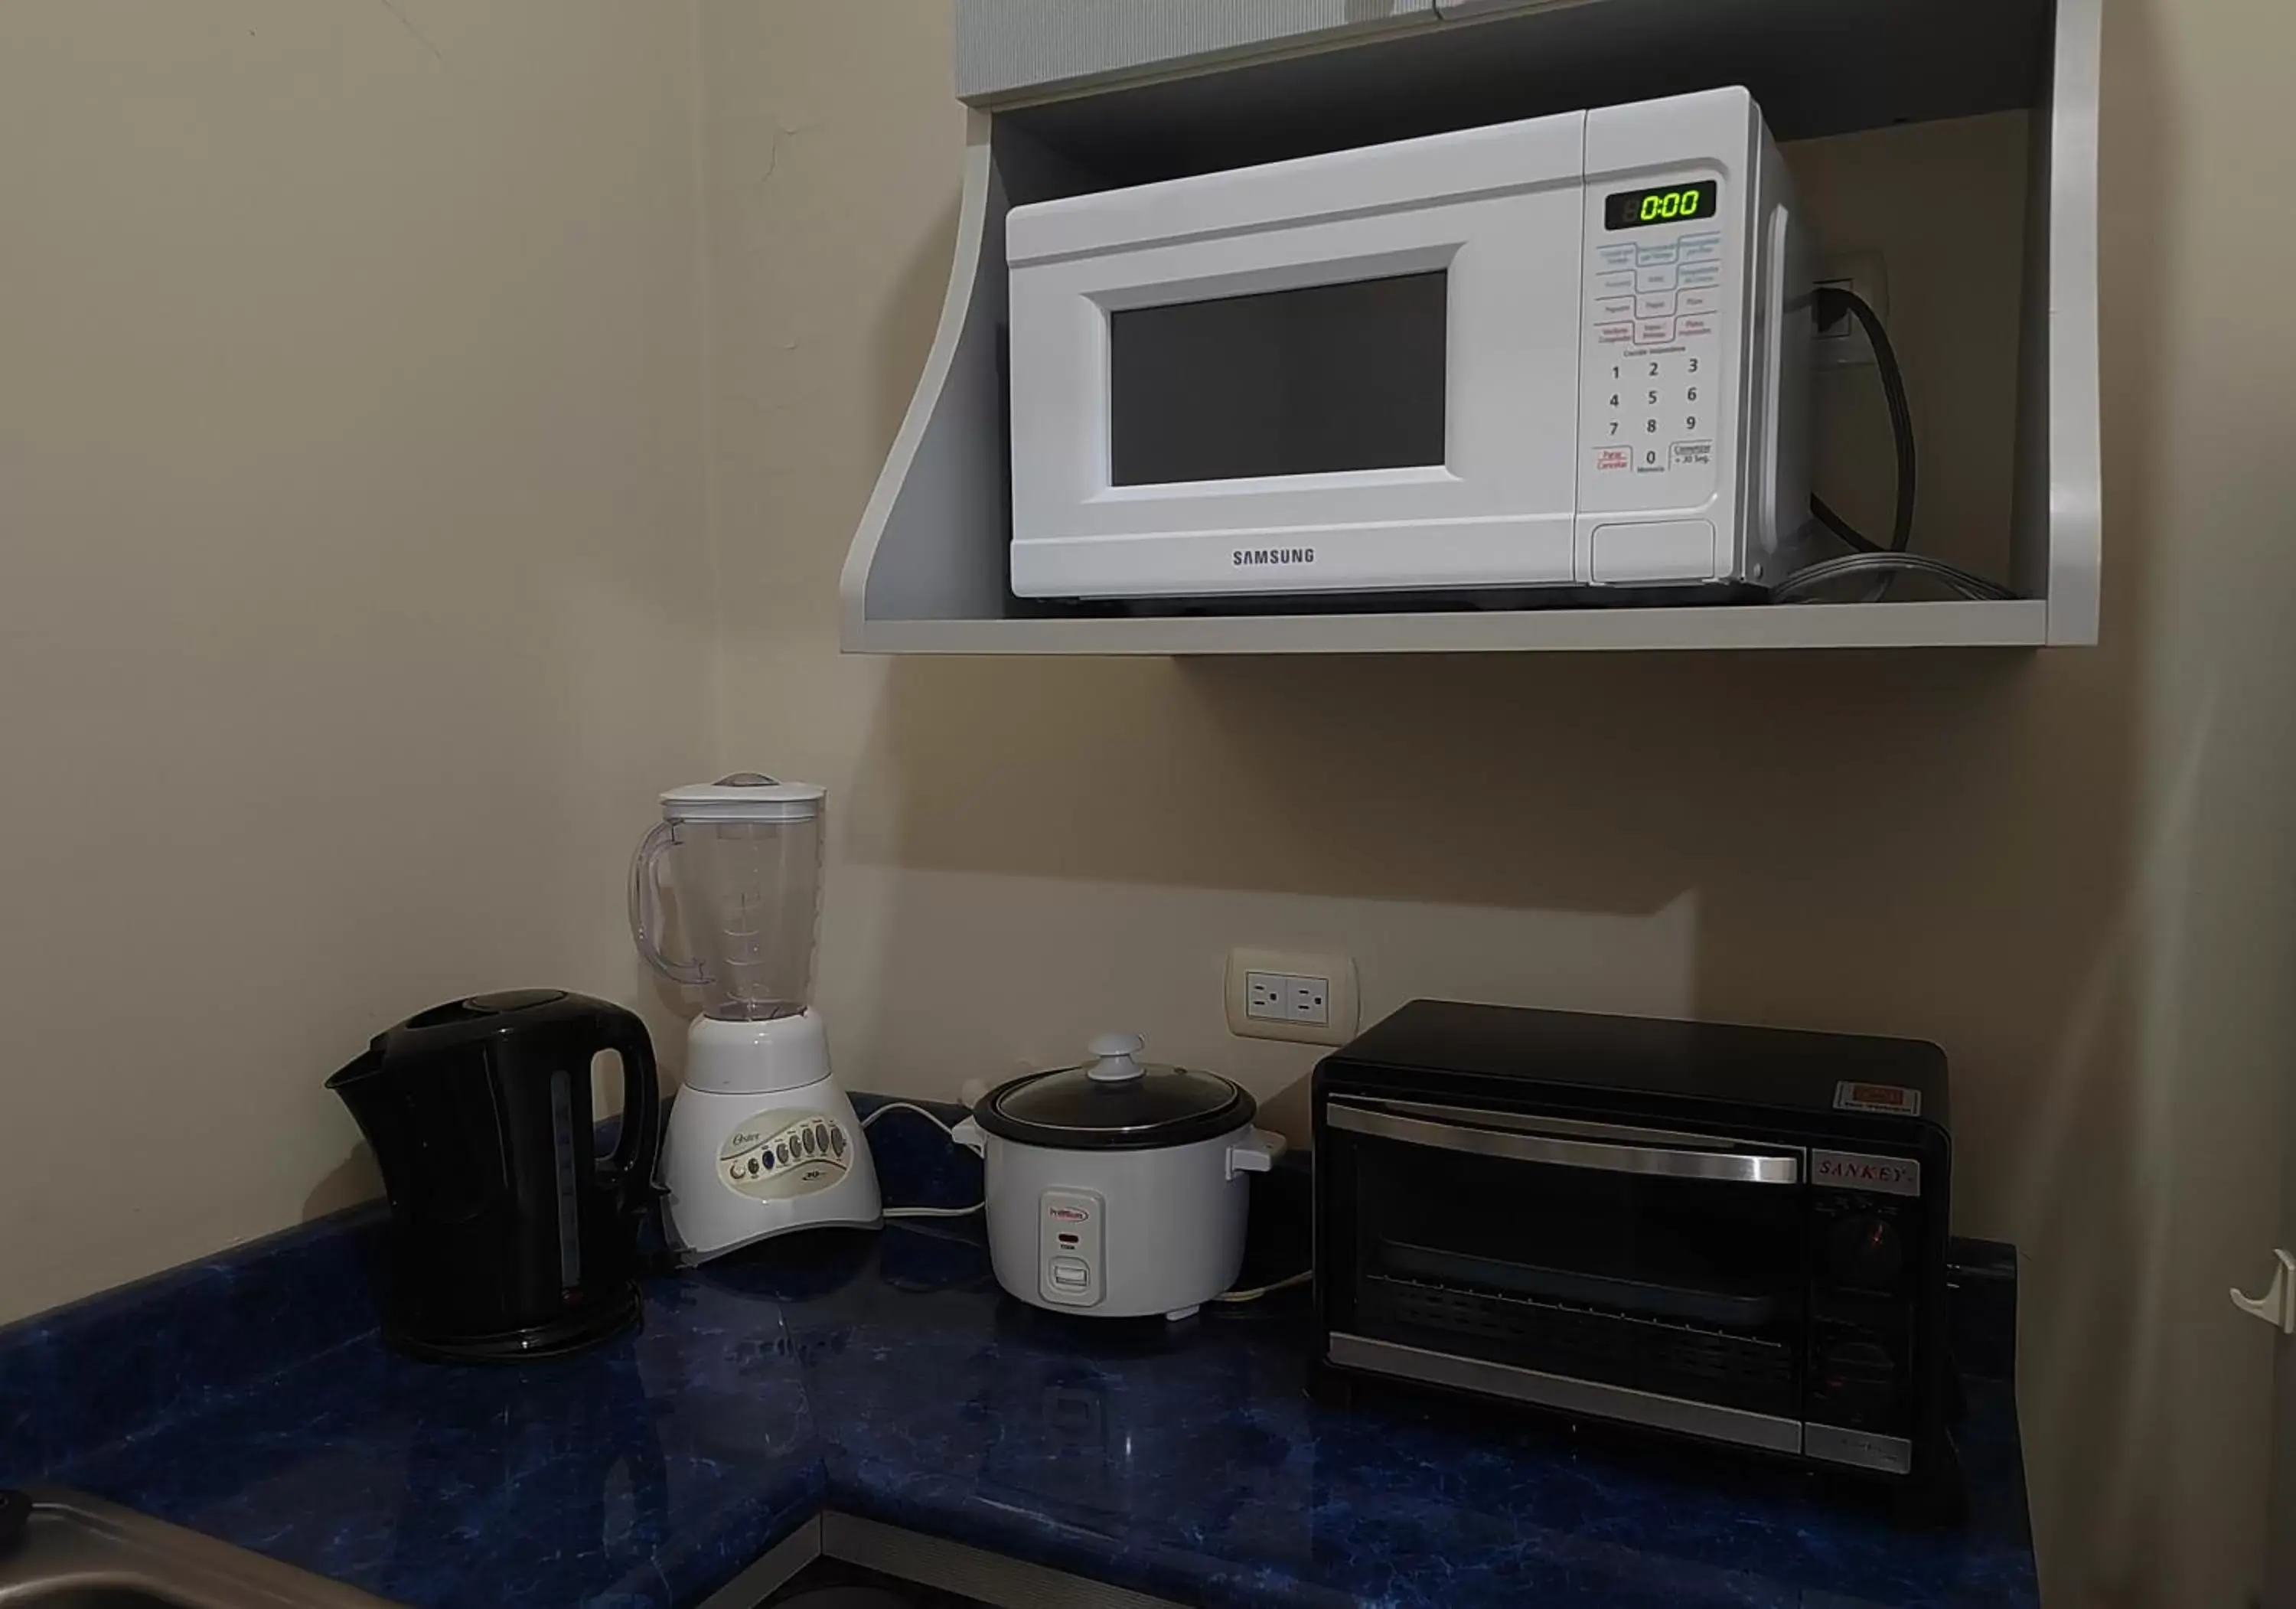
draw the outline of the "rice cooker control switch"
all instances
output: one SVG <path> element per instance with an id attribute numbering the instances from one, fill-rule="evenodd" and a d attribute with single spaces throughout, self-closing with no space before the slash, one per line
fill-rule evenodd
<path id="1" fill-rule="evenodd" d="M 1104 1203 L 1095 1192 L 1073 1189 L 1048 1189 L 1040 1197 L 1039 1292 L 1046 1301 L 1058 1305 L 1089 1308 L 1099 1304 L 1104 1298 L 1103 1236 Z"/>

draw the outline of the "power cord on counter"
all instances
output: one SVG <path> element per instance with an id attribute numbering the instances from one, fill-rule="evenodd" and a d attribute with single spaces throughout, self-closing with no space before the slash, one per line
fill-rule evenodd
<path id="1" fill-rule="evenodd" d="M 860 1127 L 865 1131 L 887 1113 L 897 1111 L 905 1111 L 922 1118 L 954 1141 L 953 1127 L 926 1107 L 911 1102 L 894 1100 L 882 1103 L 865 1118 L 861 1121 Z"/>
<path id="2" fill-rule="evenodd" d="M 1890 543 L 1885 546 L 1866 538 L 1815 493 L 1809 499 L 1814 517 L 1855 552 L 1803 567 L 1771 590 L 1773 603 L 1811 602 L 1808 595 L 1833 582 L 1860 577 L 1880 578 L 1863 601 L 1883 601 L 1897 575 L 1911 573 L 1934 579 L 1968 598 L 2005 601 L 2017 595 L 1995 581 L 1941 561 L 1909 553 L 1917 488 L 1916 454 L 1909 405 L 1899 361 L 1879 317 L 1863 298 L 1841 286 L 1820 286 L 1813 299 L 1816 326 L 1823 330 L 1846 316 L 1856 319 L 1869 340 L 1889 412 L 1897 464 L 1897 480 Z"/>
<path id="3" fill-rule="evenodd" d="M 1216 1303 L 1238 1304 L 1255 1301 L 1275 1293 L 1309 1283 L 1314 1276 L 1310 1270 L 1292 1275 L 1262 1286 L 1229 1291 L 1211 1299 Z"/>
<path id="4" fill-rule="evenodd" d="M 889 1101 L 880 1104 L 860 1121 L 860 1127 L 865 1132 L 890 1112 L 904 1111 L 922 1118 L 954 1141 L 952 1127 L 926 1107 L 906 1101 Z M 985 1200 L 963 1207 L 889 1207 L 882 1210 L 882 1216 L 886 1219 L 951 1219 L 966 1217 L 983 1211 Z"/>
<path id="5" fill-rule="evenodd" d="M 922 1206 L 883 1208 L 880 1215 L 886 1219 L 947 1219 L 966 1217 L 983 1211 L 985 1201 L 957 1208 L 940 1208 Z"/>

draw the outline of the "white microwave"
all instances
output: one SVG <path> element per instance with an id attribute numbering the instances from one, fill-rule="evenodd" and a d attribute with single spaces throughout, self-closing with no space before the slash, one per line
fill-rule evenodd
<path id="1" fill-rule="evenodd" d="M 1015 207 L 1008 213 L 1013 592 L 1026 598 L 1249 600 L 1283 595 L 1674 587 L 1708 596 L 1771 586 L 1797 566 L 1808 515 L 1806 449 L 1810 275 L 1788 173 L 1752 97 L 1734 88 L 1525 120 Z"/>

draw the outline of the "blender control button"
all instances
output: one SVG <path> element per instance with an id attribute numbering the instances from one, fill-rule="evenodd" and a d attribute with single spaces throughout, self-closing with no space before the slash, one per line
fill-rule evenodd
<path id="1" fill-rule="evenodd" d="M 750 1176 L 755 1177 L 760 1173 L 760 1165 L 758 1158 L 754 1155 L 749 1159 L 747 1170 Z"/>
<path id="2" fill-rule="evenodd" d="M 811 1156 L 816 1153 L 816 1146 L 813 1129 L 807 1129 L 800 1134 L 800 1140 L 805 1155 Z"/>
<path id="3" fill-rule="evenodd" d="M 847 1148 L 847 1141 L 841 1129 L 831 1130 L 830 1140 L 832 1153 L 839 1157 L 842 1157 Z"/>
<path id="4" fill-rule="evenodd" d="M 775 1148 L 777 1158 L 780 1162 L 785 1164 L 790 1162 L 792 1154 L 791 1146 L 788 1140 L 777 1141 Z"/>
<path id="5" fill-rule="evenodd" d="M 775 1165 L 775 1161 L 773 1153 L 770 1150 L 762 1152 L 759 1159 L 765 1170 L 770 1172 Z"/>

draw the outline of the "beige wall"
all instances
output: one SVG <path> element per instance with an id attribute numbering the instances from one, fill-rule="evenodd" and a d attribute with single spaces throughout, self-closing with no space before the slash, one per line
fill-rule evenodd
<path id="1" fill-rule="evenodd" d="M 689 7 L 542 0 L 313 4 L 302 0 L 12 0 L 0 17 L 0 1319 L 265 1233 L 373 1188 L 351 1124 L 322 1080 L 380 1027 L 455 991 L 541 981 L 644 999 L 619 920 L 621 868 L 658 786 L 708 768 L 710 733 L 693 21 Z"/>
<path id="2" fill-rule="evenodd" d="M 2025 1249 L 2024 1410 L 2051 1603 L 2236 1605 L 2259 1557 L 2268 1335 L 2229 1309 L 2224 1288 L 2263 1268 L 2275 1220 L 2284 1070 L 2296 1052 L 2290 776 L 2296 701 L 2286 321 L 2265 315 L 2296 233 L 2248 203 L 2277 187 L 2278 144 L 2257 133 L 2296 36 L 2283 7 L 2225 0 L 2114 0 L 2109 13 L 2104 224 L 2109 554 L 2105 645 L 2095 652 L 1232 662 L 884 661 L 837 654 L 837 569 L 931 335 L 951 249 L 959 139 L 944 2 L 704 0 L 705 172 L 712 301 L 723 764 L 767 764 L 829 783 L 836 808 L 821 989 L 843 1075 L 854 1084 L 933 1094 L 1071 1050 L 1089 1030 L 1119 1023 L 1276 1095 L 1312 1064 L 1313 1051 L 1229 1038 L 1219 1014 L 1220 957 L 1234 942 L 1342 949 L 1359 959 L 1367 1016 L 1422 991 L 1917 1034 L 1943 1041 L 1956 1065 L 1959 1227 Z M 1997 553 L 2004 395 L 1970 358 L 2010 325 L 1947 219 L 1999 214 L 2017 119 L 1882 134 L 1796 153 L 1806 186 L 1853 232 L 1881 230 L 1843 177 L 1884 170 L 1927 215 L 1886 244 L 1935 489 L 1924 544 L 1970 562 Z"/>

